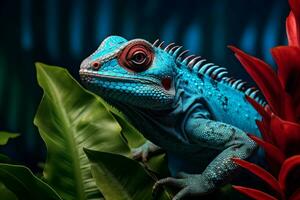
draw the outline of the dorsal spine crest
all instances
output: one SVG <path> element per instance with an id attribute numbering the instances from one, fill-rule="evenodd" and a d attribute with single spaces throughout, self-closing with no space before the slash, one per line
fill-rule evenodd
<path id="1" fill-rule="evenodd" d="M 164 49 L 163 47 L 164 41 L 160 42 L 159 38 L 153 43 L 153 47 L 159 48 L 168 53 L 172 56 L 182 65 L 179 66 L 183 67 L 185 66 L 195 72 L 202 76 L 203 75 L 209 77 L 214 80 L 227 85 L 234 89 L 242 92 L 246 95 L 252 98 L 263 106 L 267 103 L 260 97 L 259 92 L 255 87 L 246 87 L 247 83 L 241 79 L 237 79 L 237 80 L 232 77 L 228 77 L 228 72 L 226 68 L 218 66 L 213 63 L 208 62 L 200 56 L 191 55 L 187 55 L 190 50 L 182 50 L 183 46 L 176 45 L 175 43 L 169 43 Z"/>

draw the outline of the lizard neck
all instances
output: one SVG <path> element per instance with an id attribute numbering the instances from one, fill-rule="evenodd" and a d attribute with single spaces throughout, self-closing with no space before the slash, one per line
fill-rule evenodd
<path id="1" fill-rule="evenodd" d="M 191 148 L 188 136 L 185 129 L 186 122 L 190 115 L 198 110 L 201 103 L 201 98 L 194 92 L 186 89 L 184 84 L 182 84 L 183 79 L 181 73 L 177 73 L 174 79 L 175 89 L 176 91 L 174 100 L 169 108 L 166 109 L 154 110 L 147 108 L 142 108 L 130 105 L 125 104 L 121 102 L 113 102 L 113 105 L 123 112 L 134 126 L 136 128 L 149 140 L 159 146 L 162 147 L 168 151 L 173 152 L 177 151 L 181 153 L 185 153 L 195 149 Z"/>

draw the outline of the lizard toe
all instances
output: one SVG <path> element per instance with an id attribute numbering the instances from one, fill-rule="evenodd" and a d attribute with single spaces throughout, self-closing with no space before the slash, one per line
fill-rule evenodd
<path id="1" fill-rule="evenodd" d="M 189 187 L 186 187 L 184 188 L 177 193 L 172 199 L 173 200 L 179 200 L 185 197 L 190 196 L 190 192 L 191 194 L 190 189 Z"/>

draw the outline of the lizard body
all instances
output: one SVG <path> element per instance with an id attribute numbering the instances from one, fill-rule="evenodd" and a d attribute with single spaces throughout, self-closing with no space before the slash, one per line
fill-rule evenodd
<path id="1" fill-rule="evenodd" d="M 147 155 L 148 151 L 158 146 L 166 151 L 168 156 L 168 166 L 173 177 L 162 179 L 157 182 L 155 187 L 164 184 L 173 185 L 182 188 L 173 199 L 179 199 L 188 195 L 202 195 L 210 192 L 228 181 L 238 166 L 232 162 L 231 158 L 236 157 L 247 160 L 258 146 L 245 134 L 249 132 L 260 137 L 255 121 L 260 119 L 259 115 L 245 98 L 245 94 L 263 104 L 265 103 L 257 96 L 257 91 L 245 88 L 245 83 L 240 80 L 234 80 L 226 77 L 227 73 L 226 69 L 212 64 L 201 58 L 192 56 L 183 56 L 187 52 L 181 50 L 182 47 L 171 44 L 164 48 L 157 41 L 153 44 L 141 39 L 128 41 L 121 37 L 111 36 L 104 40 L 96 51 L 82 62 L 80 69 L 80 76 L 86 87 L 99 95 L 125 113 L 134 126 L 150 141 L 136 151 L 138 155 Z M 257 153 L 256 163 L 262 159 L 263 153 Z"/>

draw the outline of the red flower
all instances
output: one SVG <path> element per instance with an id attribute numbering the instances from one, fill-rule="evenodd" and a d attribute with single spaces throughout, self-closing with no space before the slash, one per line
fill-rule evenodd
<path id="1" fill-rule="evenodd" d="M 274 192 L 274 194 L 270 195 L 261 191 L 246 187 L 234 186 L 234 188 L 250 197 L 257 199 L 276 199 L 275 197 L 281 199 L 300 200 L 300 103 L 300 4 L 300 0 L 290 0 L 291 11 L 286 21 L 286 27 L 289 46 L 282 46 L 276 47 L 271 50 L 272 55 L 278 67 L 277 73 L 267 64 L 263 61 L 257 58 L 251 56 L 232 46 L 228 47 L 235 52 L 234 53 L 249 74 L 257 84 L 268 102 L 268 106 L 263 107 L 248 96 L 247 99 L 260 114 L 262 117 L 262 121 L 256 121 L 257 125 L 262 135 L 262 139 L 249 135 L 258 144 L 265 149 L 266 154 L 266 158 L 272 170 L 273 176 L 268 172 L 262 168 L 254 164 L 238 159 L 233 159 L 237 164 L 255 174 L 267 183 Z"/>
<path id="2" fill-rule="evenodd" d="M 272 195 L 266 193 L 255 189 L 245 187 L 237 186 L 232 187 L 252 198 L 261 200 L 262 199 L 266 199 L 275 200 L 276 197 L 282 199 L 286 199 L 285 193 L 287 193 L 289 187 L 293 187 L 289 181 L 289 177 L 294 170 L 300 168 L 300 155 L 296 155 L 298 156 L 293 156 L 286 160 L 284 162 L 281 168 L 279 176 L 278 181 L 268 172 L 264 169 L 256 165 L 246 161 L 239 159 L 233 159 L 235 163 L 245 168 L 265 181 L 272 191 L 275 193 Z M 291 193 L 289 200 L 300 200 L 300 188 Z M 298 185 L 299 188 L 299 182 Z"/>
<path id="3" fill-rule="evenodd" d="M 300 84 L 300 46 L 282 46 L 280 47 L 276 47 L 272 49 L 272 54 L 277 64 L 278 68 L 278 76 L 279 80 L 289 99 L 290 103 L 289 108 L 286 108 L 287 115 L 291 117 L 286 119 L 293 121 L 300 122 L 300 92 L 299 88 Z M 289 110 L 290 108 L 294 108 L 294 110 Z"/>

